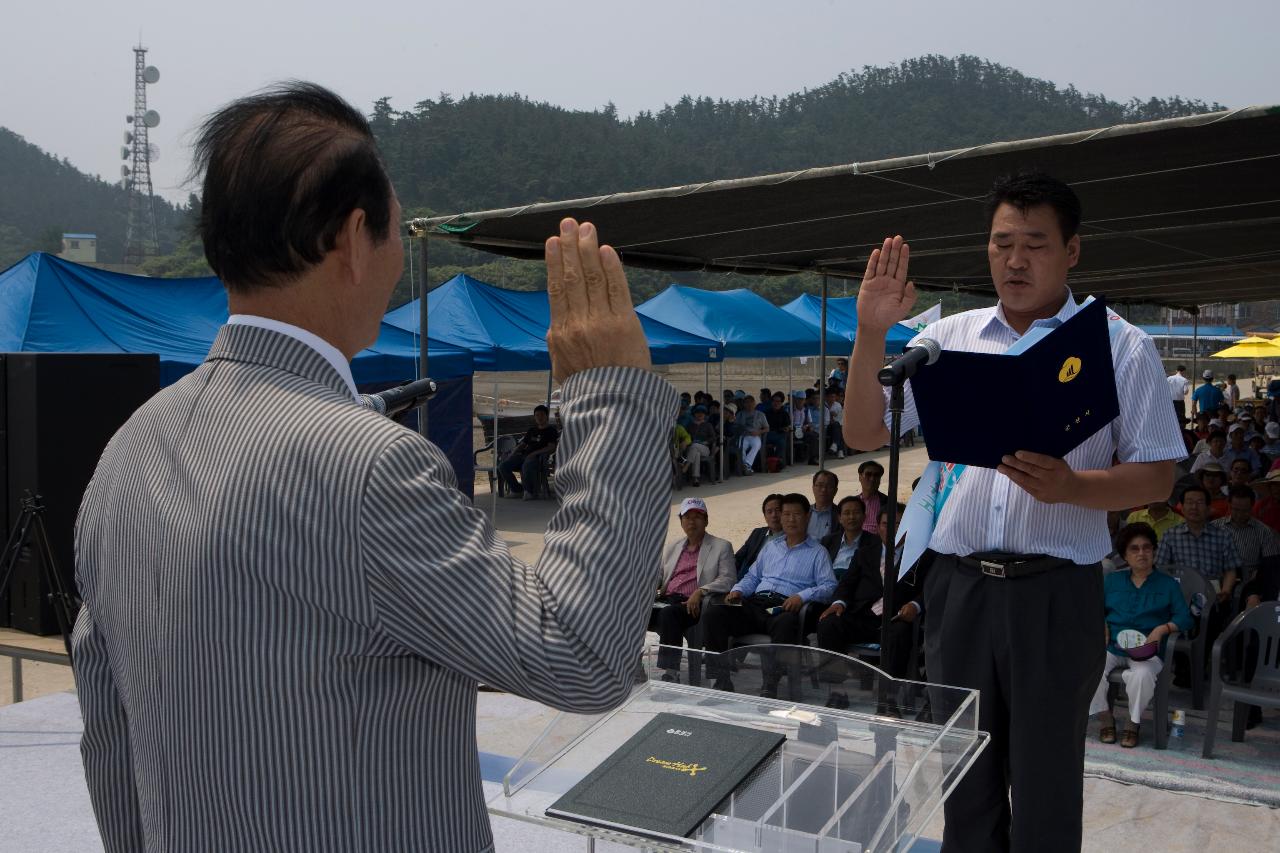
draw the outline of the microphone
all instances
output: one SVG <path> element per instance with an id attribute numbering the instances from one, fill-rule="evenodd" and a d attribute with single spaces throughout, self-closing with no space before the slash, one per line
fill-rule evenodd
<path id="1" fill-rule="evenodd" d="M 437 392 L 436 383 L 429 378 L 425 378 L 408 382 L 375 394 L 360 394 L 358 401 L 360 405 L 390 418 L 394 418 L 405 412 L 425 405 Z"/>
<path id="2" fill-rule="evenodd" d="M 909 348 L 878 373 L 878 381 L 885 386 L 893 386 L 904 382 L 916 373 L 919 366 L 935 364 L 943 349 L 935 340 L 928 338 L 920 338 L 917 343 Z"/>

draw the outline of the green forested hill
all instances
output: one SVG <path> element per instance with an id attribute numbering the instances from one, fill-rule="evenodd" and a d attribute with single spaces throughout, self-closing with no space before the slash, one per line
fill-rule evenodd
<path id="1" fill-rule="evenodd" d="M 95 233 L 98 237 L 98 259 L 107 263 L 118 263 L 122 260 L 127 219 L 127 194 L 118 186 L 80 172 L 66 160 L 60 160 L 0 126 L 0 269 L 6 268 L 32 250 L 59 251 L 61 234 L 66 231 Z M 158 234 L 162 251 L 171 251 L 179 211 L 162 199 L 156 198 Z"/>
<path id="2" fill-rule="evenodd" d="M 978 58 L 926 56 L 893 66 L 849 72 L 822 86 L 785 96 L 731 101 L 692 96 L 624 120 L 610 104 L 596 111 L 574 111 L 512 95 L 443 95 L 397 111 L 385 97 L 372 105 L 371 120 L 407 215 L 448 213 L 869 160 L 1202 112 L 1222 106 L 1173 97 L 1121 103 L 1035 78 Z M 0 129 L 0 265 L 13 245 L 35 249 L 44 235 L 71 229 L 97 231 L 103 260 L 115 259 L 122 248 L 126 206 L 123 190 L 83 174 Z M 504 259 L 437 242 L 432 244 L 431 286 L 461 271 L 504 286 L 529 289 L 543 286 L 540 264 Z M 185 237 L 184 227 L 196 203 L 185 209 L 162 205 L 162 240 L 173 252 L 146 265 L 156 275 L 200 274 L 203 265 L 198 244 Z M 748 286 L 779 302 L 815 287 L 811 276 L 752 279 L 737 276 L 682 274 L 681 282 L 715 288 Z M 630 274 L 636 299 L 645 299 L 671 281 L 666 274 L 637 270 Z M 397 293 L 396 302 L 408 298 L 407 280 Z"/>

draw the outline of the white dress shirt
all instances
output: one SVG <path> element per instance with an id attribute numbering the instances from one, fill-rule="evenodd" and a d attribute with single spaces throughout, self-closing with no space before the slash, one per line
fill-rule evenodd
<path id="1" fill-rule="evenodd" d="M 938 553 L 966 556 L 976 552 L 997 551 L 1026 554 L 1046 554 L 1082 564 L 1097 563 L 1112 550 L 1104 511 L 1064 503 L 1048 504 L 1038 501 L 994 469 L 968 466 L 939 516 L 929 546 Z M 1111 468 L 1114 455 L 1121 463 L 1181 460 L 1186 454 L 1161 363 L 1151 339 L 1139 329 L 1109 313 L 1110 323 L 1119 325 L 1110 338 L 1121 412 L 1109 426 L 1100 430 L 1064 457 L 1072 470 L 1097 470 Z M 947 350 L 1003 354 L 1021 337 L 1008 323 L 1000 305 L 955 314 L 929 325 L 927 334 Z M 1057 327 L 1080 309 L 1069 291 L 1067 301 L 1054 317 L 1034 321 L 1032 326 Z M 903 432 L 920 424 L 909 380 L 902 423 Z M 1011 402 L 1016 408 L 1034 406 L 1034 399 L 1016 394 Z M 885 424 L 889 424 L 886 389 Z M 1026 389 L 1041 394 L 1046 389 Z"/>
<path id="2" fill-rule="evenodd" d="M 327 360 L 346 383 L 354 399 L 359 396 L 349 362 L 341 352 L 331 344 L 313 333 L 300 327 L 270 318 L 244 314 L 233 314 L 227 320 L 228 325 L 238 324 L 267 329 L 286 335 L 310 347 Z"/>

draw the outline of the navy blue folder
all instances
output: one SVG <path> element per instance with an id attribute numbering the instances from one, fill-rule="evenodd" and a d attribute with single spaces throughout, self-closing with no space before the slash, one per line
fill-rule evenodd
<path id="1" fill-rule="evenodd" d="M 930 459 L 995 469 L 1003 456 L 1022 450 L 1063 457 L 1119 415 L 1106 305 L 1097 298 L 1043 338 L 1016 355 L 943 351 L 935 364 L 922 367 L 910 381 Z"/>

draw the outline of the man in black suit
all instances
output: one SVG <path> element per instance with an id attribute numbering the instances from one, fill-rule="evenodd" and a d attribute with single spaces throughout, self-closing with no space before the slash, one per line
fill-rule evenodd
<path id="1" fill-rule="evenodd" d="M 883 578 L 888 507 L 880 513 L 878 523 L 880 535 L 873 547 L 859 546 L 856 556 L 835 590 L 832 602 L 819 618 L 817 632 L 819 646 L 825 650 L 844 654 L 851 643 L 879 643 L 881 638 L 881 617 L 884 591 Z M 903 602 L 890 629 L 895 633 L 892 642 L 892 660 L 882 661 L 882 668 L 895 677 L 907 677 L 910 660 L 912 623 L 924 612 L 920 592 L 922 586 L 916 577 L 918 567 L 897 582 L 894 600 Z M 904 508 L 899 503 L 899 518 Z"/>
<path id="2" fill-rule="evenodd" d="M 766 525 L 753 530 L 744 544 L 735 554 L 736 569 L 739 581 L 755 561 L 764 545 L 773 538 L 783 535 L 781 521 L 782 494 L 773 493 L 765 497 L 761 507 Z"/>
<path id="3" fill-rule="evenodd" d="M 881 543 L 879 536 L 864 530 L 865 516 L 865 505 L 861 497 L 854 495 L 843 498 L 836 507 L 839 527 L 833 532 L 822 538 L 821 543 L 828 551 L 833 563 L 833 570 L 839 580 L 851 569 L 856 569 L 856 562 L 858 555 L 867 553 L 878 554 Z"/>

